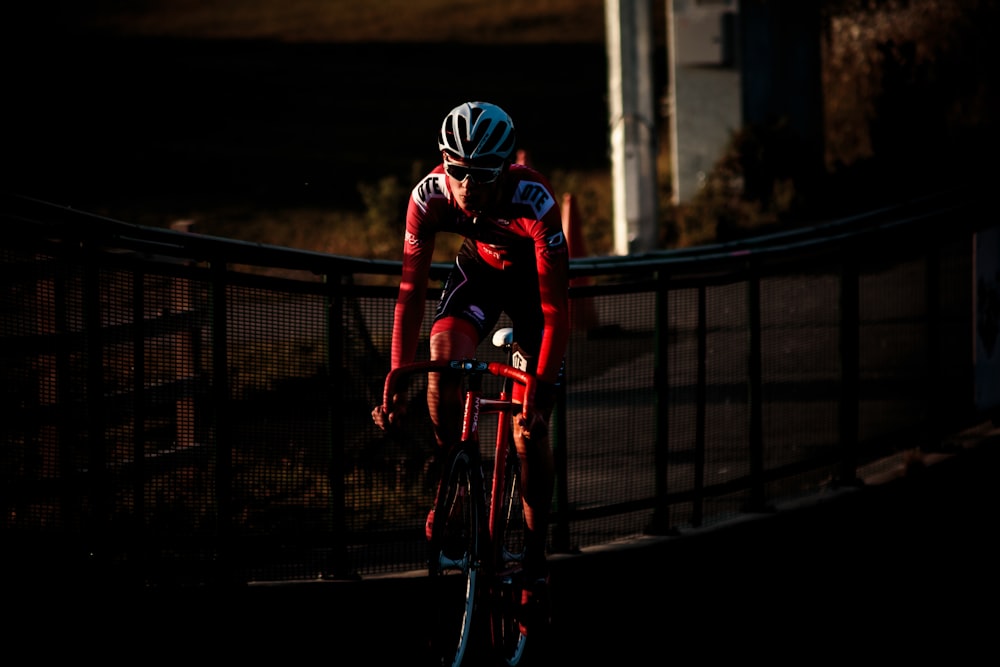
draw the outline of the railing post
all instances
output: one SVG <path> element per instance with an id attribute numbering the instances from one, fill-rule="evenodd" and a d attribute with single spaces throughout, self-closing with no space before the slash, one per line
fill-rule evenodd
<path id="1" fill-rule="evenodd" d="M 762 344 L 760 290 L 760 274 L 756 267 L 751 264 L 748 280 L 748 317 L 749 339 L 748 362 L 749 420 L 748 429 L 750 474 L 751 478 L 749 512 L 760 512 L 766 509 L 766 495 L 764 490 L 763 467 L 762 363 L 761 352 Z"/>
<path id="2" fill-rule="evenodd" d="M 330 458 L 327 472 L 330 489 L 330 499 L 332 550 L 327 578 L 349 578 L 353 573 L 353 565 L 349 562 L 346 517 L 347 500 L 345 478 L 346 457 L 344 449 L 345 399 L 344 336 L 344 303 L 343 286 L 344 276 L 334 276 L 326 275 L 324 279 L 328 287 L 326 310 L 328 377 L 331 383 L 329 413 Z"/>
<path id="3" fill-rule="evenodd" d="M 227 272 L 225 259 L 216 258 L 211 261 L 212 296 L 212 393 L 214 405 L 215 433 L 215 491 L 218 545 L 218 559 L 215 572 L 216 583 L 221 585 L 245 583 L 236 580 L 236 552 L 234 519 L 233 482 L 233 413 L 229 382 Z"/>
<path id="4" fill-rule="evenodd" d="M 84 266 L 83 296 L 87 355 L 86 382 L 87 436 L 88 455 L 85 492 L 90 494 L 90 508 L 84 520 L 90 522 L 88 549 L 96 575 L 103 579 L 111 565 L 110 542 L 110 529 L 114 498 L 108 466 L 106 435 L 104 364 L 105 357 L 101 289 L 101 271 L 99 259 L 93 248 L 87 245 L 84 249 Z"/>
<path id="5" fill-rule="evenodd" d="M 860 337 L 860 322 L 859 267 L 849 248 L 845 252 L 845 258 L 841 269 L 840 290 L 840 319 L 839 328 L 841 364 L 841 391 L 839 409 L 839 439 L 842 453 L 840 468 L 836 481 L 840 485 L 857 485 L 856 469 L 859 441 Z"/>
<path id="6" fill-rule="evenodd" d="M 657 272 L 655 301 L 656 305 L 654 347 L 654 399 L 656 417 L 654 455 L 654 513 L 647 531 L 652 534 L 662 535 L 671 533 L 673 529 L 670 513 L 668 474 L 669 442 L 670 383 L 669 364 L 669 275 L 663 270 Z"/>
<path id="7" fill-rule="evenodd" d="M 180 380 L 191 380 L 197 372 L 195 361 L 195 332 L 190 329 L 170 335 L 174 357 L 174 378 Z M 174 448 L 179 449 L 189 448 L 195 445 L 195 400 L 189 391 L 185 391 L 175 402 L 175 429 Z M 171 279 L 169 291 L 169 306 L 171 314 L 189 313 L 192 309 L 191 286 L 187 279 L 175 276 Z M 191 221 L 185 220 L 171 223 L 172 230 L 193 233 L 195 224 Z"/>
<path id="8" fill-rule="evenodd" d="M 134 498 L 133 519 L 132 524 L 134 533 L 131 537 L 132 556 L 139 565 L 132 570 L 138 573 L 137 583 L 141 583 L 148 571 L 148 559 L 149 542 L 146 527 L 146 513 L 145 490 L 146 482 L 145 449 L 148 412 L 146 389 L 146 381 L 145 272 L 137 267 L 132 272 L 132 321 L 133 325 L 132 342 L 132 402 L 133 406 L 132 477 L 132 491 Z"/>
<path id="9" fill-rule="evenodd" d="M 557 553 L 568 553 L 574 550 L 570 542 L 569 520 L 567 511 L 569 503 L 567 481 L 567 450 L 566 427 L 566 388 L 565 374 L 564 372 L 557 387 L 556 400 L 551 419 L 551 444 L 553 449 L 554 467 L 554 498 L 553 517 L 559 518 L 551 525 L 551 550 Z"/>
<path id="10" fill-rule="evenodd" d="M 705 470 L 707 395 L 707 291 L 705 285 L 698 285 L 697 325 L 697 368 L 695 453 L 693 486 L 694 494 L 692 512 L 692 526 L 701 527 L 704 517 L 704 492 Z"/>
<path id="11" fill-rule="evenodd" d="M 928 428 L 924 430 L 924 439 L 921 444 L 927 450 L 938 449 L 945 434 L 945 425 L 941 413 L 948 414 L 948 409 L 941 409 L 948 404 L 948 398 L 942 395 L 943 377 L 942 359 L 941 278 L 940 251 L 937 246 L 930 245 L 927 250 L 926 267 L 925 299 L 927 340 L 927 362 L 926 391 Z"/>
<path id="12" fill-rule="evenodd" d="M 45 277 L 35 280 L 32 306 L 35 313 L 35 333 L 41 338 L 62 336 L 66 334 L 65 318 L 66 314 L 65 280 L 61 264 L 56 260 L 39 258 L 39 265 L 45 267 L 47 263 L 53 266 L 55 277 Z M 69 377 L 66 346 L 58 345 L 53 353 L 40 353 L 37 358 L 37 405 L 50 406 L 63 404 L 66 398 L 73 393 L 69 390 Z M 38 469 L 34 472 L 44 477 L 60 474 L 68 478 L 75 474 L 75 470 L 66 467 L 66 461 L 72 461 L 72 455 L 61 450 L 73 438 L 67 433 L 66 418 L 60 418 L 58 422 L 43 422 L 38 426 L 39 454 L 36 458 Z M 61 414 L 69 413 L 64 407 Z"/>

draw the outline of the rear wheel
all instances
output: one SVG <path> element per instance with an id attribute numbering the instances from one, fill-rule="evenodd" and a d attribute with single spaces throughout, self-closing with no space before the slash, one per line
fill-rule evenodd
<path id="1" fill-rule="evenodd" d="M 435 663 L 450 667 L 458 667 L 474 649 L 475 613 L 480 593 L 481 551 L 485 514 L 481 468 L 475 453 L 469 448 L 456 448 L 445 460 L 442 475 L 442 486 L 437 499 L 431 537 L 428 568 L 431 579 L 431 602 L 434 608 L 431 629 L 431 647 Z"/>

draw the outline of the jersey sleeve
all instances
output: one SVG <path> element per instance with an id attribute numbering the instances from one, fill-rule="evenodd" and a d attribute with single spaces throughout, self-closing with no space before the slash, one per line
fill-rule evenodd
<path id="1" fill-rule="evenodd" d="M 535 258 L 539 284 L 539 291 L 543 317 L 543 330 L 536 372 L 540 380 L 550 383 L 557 382 L 568 342 L 570 326 L 568 294 L 569 278 L 568 246 L 562 224 L 560 207 L 551 205 L 542 217 L 532 224 L 531 233 L 534 240 Z"/>
<path id="2" fill-rule="evenodd" d="M 430 212 L 430 202 L 441 195 L 440 181 L 444 176 L 431 174 L 420 182 L 412 191 L 408 204 L 402 258 L 402 271 L 398 296 L 394 312 L 391 357 L 391 369 L 414 360 L 425 308 L 426 292 L 435 244 L 435 231 Z"/>

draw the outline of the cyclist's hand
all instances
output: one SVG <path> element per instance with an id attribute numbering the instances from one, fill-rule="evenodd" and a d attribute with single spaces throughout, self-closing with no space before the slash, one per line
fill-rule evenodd
<path id="1" fill-rule="evenodd" d="M 548 436 L 548 424 L 555 398 L 555 386 L 550 384 L 539 381 L 536 385 L 534 400 L 526 405 L 519 416 L 518 423 L 527 438 L 543 438 Z"/>
<path id="2" fill-rule="evenodd" d="M 406 395 L 402 393 L 393 394 L 392 406 L 377 405 L 372 412 L 372 417 L 373 421 L 380 429 L 385 430 L 391 427 L 398 426 L 402 418 L 405 416 L 407 403 Z"/>
<path id="3" fill-rule="evenodd" d="M 525 437 L 529 439 L 537 439 L 546 437 L 548 434 L 548 419 L 547 414 L 529 405 L 527 409 L 520 414 L 518 422 Z"/>

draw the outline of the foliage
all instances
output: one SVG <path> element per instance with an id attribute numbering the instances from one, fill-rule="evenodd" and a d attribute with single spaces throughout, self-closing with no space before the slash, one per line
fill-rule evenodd
<path id="1" fill-rule="evenodd" d="M 763 227 L 804 225 L 947 185 L 969 173 L 952 166 L 996 149 L 1000 133 L 996 120 L 1000 115 L 998 71 L 990 36 L 1000 22 L 1000 8 L 985 0 L 835 0 L 824 5 L 825 22 L 822 71 L 825 154 L 821 160 L 808 155 L 801 141 L 789 130 L 787 119 L 780 118 L 765 126 L 745 126 L 733 132 L 729 144 L 693 200 L 680 207 L 671 207 L 661 193 L 661 222 L 663 245 L 687 246 L 726 241 L 759 232 Z"/>
<path id="2" fill-rule="evenodd" d="M 745 127 L 732 133 L 729 143 L 697 194 L 687 203 L 667 210 L 668 232 L 674 231 L 675 235 L 666 239 L 663 244 L 687 247 L 709 243 L 730 241 L 760 232 L 762 228 L 782 224 L 793 224 L 804 201 L 802 175 L 808 173 L 810 168 L 801 144 L 789 129 L 786 121 L 781 119 L 770 125 Z"/>
<path id="3" fill-rule="evenodd" d="M 611 254 L 614 246 L 612 218 L 613 211 L 610 173 L 603 171 L 570 171 L 555 169 L 549 175 L 550 182 L 557 196 L 573 195 L 580 217 L 582 230 L 569 230 L 582 232 L 583 246 L 587 255 L 596 256 Z"/>
<path id="4" fill-rule="evenodd" d="M 826 164 L 837 192 L 862 196 L 866 193 L 918 192 L 968 176 L 969 170 L 956 170 L 953 165 L 973 161 L 996 150 L 1000 136 L 1000 95 L 994 34 L 1000 23 L 1000 6 L 991 0 L 840 0 L 826 4 L 827 23 L 823 79 L 826 146 Z"/>
<path id="5" fill-rule="evenodd" d="M 365 208 L 364 216 L 365 234 L 368 240 L 369 252 L 372 257 L 398 257 L 404 230 L 405 214 L 409 192 L 395 176 L 386 176 L 374 184 L 362 182 L 358 186 Z"/>

